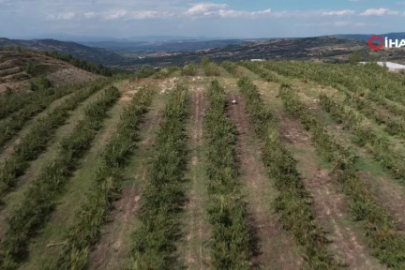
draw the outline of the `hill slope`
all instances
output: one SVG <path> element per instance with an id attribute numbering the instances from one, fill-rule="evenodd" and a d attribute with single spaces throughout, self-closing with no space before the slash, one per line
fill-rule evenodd
<path id="1" fill-rule="evenodd" d="M 137 76 L 108 80 L 75 90 L 67 96 L 47 101 L 47 107 L 35 121 L 22 122 L 8 138 L 13 144 L 0 153 L 0 231 L 0 269 L 193 269 L 337 269 L 405 270 L 405 167 L 403 163 L 405 134 L 404 121 L 405 110 L 404 75 L 389 72 L 374 65 L 329 64 L 306 61 L 278 61 L 256 62 L 243 61 L 238 63 L 226 62 L 220 66 L 210 62 L 195 68 L 193 73 L 187 68 L 157 73 L 147 79 Z M 12 115 L 0 128 L 7 124 L 12 127 L 16 118 Z"/>
<path id="2" fill-rule="evenodd" d="M 46 77 L 51 83 L 55 87 L 73 84 L 79 84 L 94 80 L 100 76 L 75 67 L 68 63 L 49 57 L 37 52 L 24 50 L 18 51 L 19 50 L 14 51 L 0 50 L 0 93 L 9 88 L 16 91 L 22 91 L 30 89 L 30 82 L 39 77 Z"/>
<path id="3" fill-rule="evenodd" d="M 71 54 L 77 58 L 83 59 L 87 61 L 105 65 L 110 66 L 114 66 L 118 65 L 126 60 L 125 58 L 113 52 L 104 49 L 98 48 L 94 48 L 83 45 L 73 42 L 67 42 L 50 39 L 38 40 L 16 40 L 4 38 L 0 38 L 0 47 L 11 46 L 20 46 L 24 48 L 37 50 L 42 51 L 55 51 L 64 53 Z"/>
<path id="4" fill-rule="evenodd" d="M 239 44 L 235 44 L 223 47 L 193 52 L 179 52 L 160 54 L 151 54 L 141 58 L 132 60 L 130 65 L 140 66 L 145 64 L 149 64 L 158 66 L 171 65 L 181 65 L 188 62 L 198 62 L 204 55 L 215 61 L 220 61 L 229 60 L 234 61 L 254 59 L 286 59 L 290 60 L 320 58 L 347 58 L 352 52 L 360 49 L 367 48 L 367 44 L 361 41 L 345 39 L 341 39 L 332 37 L 312 37 L 314 38 L 290 39 L 277 39 L 258 41 L 244 42 Z"/>

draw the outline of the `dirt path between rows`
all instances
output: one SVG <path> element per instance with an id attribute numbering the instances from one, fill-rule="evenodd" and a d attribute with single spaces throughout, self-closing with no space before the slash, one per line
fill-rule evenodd
<path id="1" fill-rule="evenodd" d="M 131 234 L 134 230 L 136 221 L 136 217 L 139 212 L 143 185 L 146 181 L 147 173 L 147 159 L 144 154 L 153 146 L 153 139 L 151 139 L 154 130 L 158 127 L 161 119 L 159 108 L 152 108 L 145 117 L 145 121 L 141 124 L 140 129 L 144 131 L 142 140 L 139 144 L 139 148 L 135 150 L 135 155 L 143 157 L 137 169 L 137 173 L 133 176 L 137 181 L 129 185 L 125 185 L 122 190 L 122 195 L 119 201 L 114 202 L 113 208 L 109 220 L 112 222 L 105 226 L 103 234 L 99 242 L 91 253 L 90 258 L 90 269 L 118 269 L 127 268 L 130 261 L 131 253 Z"/>
<path id="2" fill-rule="evenodd" d="M 265 168 L 260 159 L 261 154 L 260 147 L 255 140 L 254 130 L 249 121 L 248 116 L 245 111 L 245 102 L 237 91 L 232 91 L 229 95 L 228 102 L 229 100 L 228 112 L 232 121 L 236 126 L 239 134 L 238 141 L 238 154 L 240 162 L 242 176 L 242 180 L 246 184 L 248 208 L 250 215 L 250 219 L 253 230 L 253 236 L 256 240 L 256 251 L 253 260 L 253 269 L 283 269 L 287 270 L 294 269 L 300 269 L 302 261 L 300 257 L 293 251 L 295 246 L 294 239 L 287 234 L 283 229 L 278 217 L 271 208 L 270 196 L 275 198 L 275 194 L 269 194 L 269 186 Z M 231 100 L 236 100 L 237 104 L 231 105 Z"/>
<path id="3" fill-rule="evenodd" d="M 369 256 L 369 251 L 350 224 L 347 224 L 350 218 L 346 212 L 345 196 L 340 193 L 332 182 L 329 170 L 321 168 L 319 162 L 316 158 L 315 150 L 311 142 L 310 134 L 304 130 L 300 122 L 282 114 L 281 128 L 283 140 L 289 143 L 297 152 L 294 156 L 298 161 L 298 168 L 303 178 L 304 185 L 313 198 L 314 208 L 317 219 L 320 223 L 328 232 L 327 237 L 332 241 L 330 246 L 336 259 L 349 267 L 349 269 L 364 270 L 375 270 L 386 269 L 373 257 Z"/>
<path id="4" fill-rule="evenodd" d="M 203 143 L 203 128 L 204 114 L 206 107 L 206 95 L 201 88 L 196 87 L 192 93 L 191 100 L 193 111 L 192 125 L 190 143 L 192 152 L 191 153 L 192 160 L 189 169 L 191 181 L 191 187 L 188 196 L 188 200 L 185 209 L 186 216 L 188 220 L 186 225 L 187 233 L 185 240 L 184 250 L 185 262 L 188 269 L 209 269 L 209 249 L 206 247 L 209 239 L 209 227 L 206 223 L 204 199 L 202 194 L 206 188 L 204 182 L 203 176 L 200 172 L 203 165 L 201 149 L 200 149 Z"/>

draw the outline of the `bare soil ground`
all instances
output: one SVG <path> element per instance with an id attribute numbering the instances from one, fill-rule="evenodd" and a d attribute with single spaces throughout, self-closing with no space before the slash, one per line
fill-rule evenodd
<path id="1" fill-rule="evenodd" d="M 289 236 L 283 230 L 278 217 L 271 209 L 271 203 L 269 198 L 275 197 L 275 194 L 271 194 L 264 166 L 260 159 L 261 154 L 260 147 L 261 147 L 255 139 L 253 128 L 250 123 L 247 115 L 245 111 L 245 103 L 237 91 L 232 91 L 229 95 L 228 101 L 236 100 L 237 104 L 233 105 L 229 105 L 228 109 L 231 119 L 237 127 L 239 135 L 238 142 L 238 153 L 242 174 L 242 181 L 246 184 L 247 200 L 249 206 L 251 225 L 253 229 L 253 236 L 257 242 L 257 249 L 254 255 L 254 261 L 255 269 L 262 269 L 268 267 L 271 269 L 301 269 L 302 260 L 294 250 L 295 243 L 293 238 Z"/>
<path id="2" fill-rule="evenodd" d="M 131 254 L 131 235 L 135 230 L 137 222 L 136 217 L 139 211 L 141 204 L 141 194 L 147 178 L 147 168 L 148 158 L 153 142 L 154 134 L 159 125 L 161 117 L 160 115 L 163 104 L 161 100 L 152 104 L 152 107 L 145 117 L 145 122 L 140 126 L 141 134 L 141 140 L 139 144 L 139 148 L 135 151 L 135 158 L 131 163 L 128 170 L 128 183 L 124 183 L 121 199 L 114 203 L 114 208 L 110 215 L 110 223 L 105 226 L 103 234 L 99 242 L 91 253 L 90 258 L 90 269 L 122 269 L 128 267 Z"/>
<path id="3" fill-rule="evenodd" d="M 187 176 L 191 181 L 190 191 L 187 196 L 188 200 L 185 206 L 184 224 L 186 238 L 179 248 L 182 254 L 184 254 L 184 259 L 187 269 L 196 270 L 209 269 L 210 257 L 208 244 L 209 238 L 209 227 L 206 214 L 205 199 L 206 193 L 205 163 L 203 149 L 203 128 L 204 114 L 206 107 L 206 97 L 204 92 L 204 88 L 192 85 L 191 102 L 193 114 L 189 129 L 190 136 L 191 162 L 189 165 L 189 172 Z"/>
<path id="4" fill-rule="evenodd" d="M 322 167 L 319 163 L 314 148 L 311 143 L 310 135 L 304 131 L 299 121 L 286 116 L 282 116 L 281 126 L 284 139 L 295 151 L 294 157 L 299 161 L 298 168 L 303 178 L 304 185 L 313 197 L 314 209 L 317 215 L 317 219 L 328 231 L 327 237 L 332 241 L 330 247 L 336 259 L 344 265 L 351 269 L 369 270 L 376 269 L 387 269 L 374 258 L 370 256 L 370 252 L 366 247 L 353 226 L 348 222 L 350 218 L 346 212 L 347 207 L 345 203 L 345 198 L 337 189 L 329 175 L 330 171 Z"/>

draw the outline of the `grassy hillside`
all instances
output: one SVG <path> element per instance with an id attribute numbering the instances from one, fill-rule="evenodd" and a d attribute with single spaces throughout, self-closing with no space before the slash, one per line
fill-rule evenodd
<path id="1" fill-rule="evenodd" d="M 54 40 L 50 39 L 36 40 L 17 40 L 4 38 L 0 38 L 0 48 L 7 46 L 18 46 L 29 49 L 41 51 L 54 51 L 66 54 L 70 54 L 76 57 L 76 58 L 83 59 L 90 62 L 111 66 L 119 65 L 126 62 L 126 59 L 113 52 L 104 49 L 85 46 L 77 43 Z"/>
<path id="2" fill-rule="evenodd" d="M 49 54 L 45 54 L 34 51 L 19 49 L 7 49 L 5 50 L 0 50 L 0 93 L 4 92 L 7 89 L 14 91 L 20 91 L 24 92 L 28 90 L 33 90 L 32 85 L 37 83 L 41 77 L 42 78 L 50 81 L 48 83 L 54 87 L 59 87 L 68 85 L 85 83 L 96 79 L 102 76 L 93 73 L 92 71 L 103 74 L 98 67 L 91 69 L 88 65 L 84 65 L 81 61 L 77 63 L 72 61 L 60 60 L 56 57 L 59 55 Z M 81 69 L 86 68 L 87 70 Z"/>
<path id="3" fill-rule="evenodd" d="M 155 73 L 146 70 L 130 76 L 105 79 L 75 87 L 57 97 L 39 96 L 26 104 L 25 113 L 18 118 L 5 114 L 2 122 L 10 126 L 27 114 L 33 121 L 21 122 L 5 138 L 0 158 L 0 269 L 11 269 L 298 269 L 327 270 L 331 269 L 398 270 L 405 268 L 405 169 L 403 161 L 405 157 L 405 75 L 391 73 L 376 65 L 325 64 L 306 61 L 226 62 L 219 65 L 206 60 L 201 65 L 164 69 Z M 0 96 L 0 102 L 6 103 L 6 96 Z"/>

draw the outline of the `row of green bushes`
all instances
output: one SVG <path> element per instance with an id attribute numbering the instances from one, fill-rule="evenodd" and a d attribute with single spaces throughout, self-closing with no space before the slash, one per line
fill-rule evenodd
<path id="1" fill-rule="evenodd" d="M 384 130 L 388 133 L 393 136 L 397 136 L 405 138 L 405 116 L 400 117 L 396 118 L 385 114 L 378 110 L 376 110 L 376 104 L 373 102 L 361 96 L 362 95 L 353 94 L 347 91 L 344 91 L 345 95 L 346 95 L 345 100 L 345 104 L 346 104 L 356 109 L 367 117 L 375 120 L 379 124 L 385 125 Z"/>
<path id="2" fill-rule="evenodd" d="M 20 93 L 12 90 L 9 87 L 6 92 L 0 96 L 0 120 L 3 119 L 20 110 L 32 103 L 37 103 L 42 100 L 46 98 L 55 94 L 55 92 L 53 89 L 49 89 L 42 91 L 24 93 Z"/>
<path id="3" fill-rule="evenodd" d="M 246 61 L 242 61 L 244 62 L 240 62 L 240 65 L 248 69 L 254 73 L 258 74 L 261 78 L 269 82 L 282 83 L 283 81 L 281 77 L 277 74 L 268 70 L 267 70 L 260 65 L 254 62 Z"/>
<path id="4" fill-rule="evenodd" d="M 298 96 L 291 87 L 287 85 L 283 85 L 280 89 L 280 95 L 283 101 L 286 110 L 294 116 L 300 119 L 304 126 L 311 132 L 313 143 L 320 154 L 329 162 L 333 164 L 333 178 L 337 180 L 348 199 L 347 201 L 348 207 L 355 221 L 359 222 L 361 226 L 368 245 L 372 251 L 372 254 L 391 269 L 405 269 L 405 236 L 396 227 L 395 223 L 390 216 L 387 210 L 382 207 L 376 199 L 374 194 L 370 191 L 370 187 L 358 177 L 355 164 L 356 156 L 348 149 L 339 144 L 327 131 L 322 125 L 311 113 L 300 100 Z"/>
<path id="5" fill-rule="evenodd" d="M 119 90 L 113 87 L 107 89 L 99 100 L 87 106 L 85 112 L 85 118 L 78 123 L 72 134 L 61 141 L 60 147 L 56 158 L 48 165 L 43 168 L 41 174 L 38 179 L 34 180 L 32 184 L 24 195 L 21 205 L 13 212 L 8 222 L 3 239 L 0 244 L 0 268 L 6 270 L 17 269 L 22 262 L 26 259 L 30 241 L 44 224 L 55 207 L 59 196 L 63 192 L 63 188 L 70 178 L 75 169 L 78 167 L 80 160 L 89 149 L 97 133 L 102 127 L 103 122 L 107 115 L 108 109 L 112 107 L 120 96 Z"/>
<path id="6" fill-rule="evenodd" d="M 209 105 L 205 122 L 205 132 L 207 151 L 207 167 L 209 203 L 208 210 L 208 215 L 211 226 L 211 250 L 212 268 L 224 270 L 227 269 L 251 269 L 250 260 L 253 253 L 252 239 L 248 222 L 247 209 L 241 190 L 236 149 L 237 145 L 237 131 L 235 125 L 232 124 L 226 112 L 226 94 L 224 89 L 219 84 L 217 80 L 213 80 L 211 84 L 208 95 Z"/>
<path id="7" fill-rule="evenodd" d="M 192 64 L 188 64 L 183 67 L 182 72 L 182 76 L 196 76 L 198 70 L 196 65 L 191 63 Z"/>
<path id="8" fill-rule="evenodd" d="M 172 74 L 179 70 L 179 68 L 177 67 L 165 67 L 167 68 L 162 68 L 160 71 L 153 75 L 154 80 L 155 79 L 162 79 L 170 77 Z"/>
<path id="9" fill-rule="evenodd" d="M 290 153 L 280 140 L 280 132 L 278 123 L 267 109 L 256 86 L 247 78 L 241 78 L 238 83 L 240 90 L 246 99 L 247 111 L 254 125 L 257 135 L 265 141 L 265 146 L 263 149 L 263 161 L 268 171 L 269 178 L 274 179 L 279 194 L 275 201 L 275 206 L 276 210 L 280 215 L 283 227 L 292 233 L 299 245 L 303 247 L 304 257 L 305 261 L 303 269 L 323 269 L 327 270 L 339 268 L 336 262 L 328 250 L 328 241 L 325 235 L 324 229 L 317 224 L 313 207 L 312 198 L 303 185 L 301 178 L 296 168 L 296 162 Z"/>
<path id="10" fill-rule="evenodd" d="M 332 118 L 339 123 L 343 124 L 345 128 L 349 129 L 354 137 L 353 142 L 362 147 L 365 147 L 375 158 L 379 162 L 388 170 L 392 173 L 395 178 L 401 179 L 401 184 L 405 178 L 405 165 L 403 161 L 403 155 L 396 151 L 394 146 L 387 137 L 380 135 L 369 125 L 364 124 L 364 117 L 346 106 L 333 100 L 325 94 L 321 94 L 319 97 L 322 108 L 331 115 Z"/>
<path id="11" fill-rule="evenodd" d="M 375 65 L 343 65 L 314 63 L 301 61 L 289 62 L 291 61 L 269 61 L 262 64 L 263 67 L 276 72 L 282 75 L 289 77 L 303 78 L 315 81 L 324 85 L 333 87 L 342 86 L 346 87 L 350 92 L 362 93 L 368 90 L 368 95 L 373 96 L 376 101 L 381 100 L 381 97 L 386 98 L 399 103 L 405 104 L 405 93 L 403 90 L 405 87 L 405 76 L 388 72 Z"/>
<path id="12" fill-rule="evenodd" d="M 28 132 L 15 147 L 12 155 L 1 164 L 0 169 L 0 199 L 16 184 L 18 177 L 24 174 L 29 165 L 29 162 L 35 160 L 47 147 L 58 127 L 64 124 L 67 118 L 70 116 L 69 112 L 80 106 L 78 105 L 96 92 L 100 90 L 105 86 L 106 82 L 104 81 L 97 83 L 93 86 L 77 91 L 71 96 L 67 98 L 59 107 L 54 109 L 47 113 L 47 115 L 37 120 Z"/>
<path id="13" fill-rule="evenodd" d="M 364 83 L 357 85 L 353 84 L 346 81 L 343 85 L 342 76 L 345 78 L 350 75 L 358 77 L 358 81 L 367 80 L 370 76 L 382 73 L 385 76 L 390 76 L 383 68 L 372 69 L 367 65 L 364 67 L 350 67 L 354 74 L 346 74 L 337 67 L 333 66 L 330 71 L 328 66 L 324 66 L 316 64 L 310 64 L 298 62 L 294 64 L 281 62 L 276 62 L 277 64 L 270 62 L 266 62 L 264 66 L 286 75 L 292 75 L 301 78 L 307 78 L 326 85 L 331 85 L 345 94 L 346 98 L 347 104 L 357 109 L 367 116 L 375 120 L 380 124 L 385 124 L 386 131 L 392 135 L 405 136 L 405 115 L 404 117 L 405 109 L 398 105 L 387 100 L 382 93 L 383 90 L 374 86 L 374 92 L 364 87 L 372 87 Z M 399 116 L 398 120 L 382 113 L 374 108 L 378 104 L 392 113 Z M 255 69 L 260 69 L 257 65 Z M 335 74 L 336 69 L 339 73 Z M 402 87 L 400 85 L 396 87 Z"/>
<path id="14" fill-rule="evenodd" d="M 136 94 L 128 107 L 126 107 L 123 113 L 115 135 L 106 147 L 102 154 L 102 164 L 97 173 L 94 183 L 94 188 L 87 194 L 87 202 L 82 206 L 77 215 L 73 225 L 69 228 L 69 232 L 64 245 L 63 250 L 58 259 L 57 265 L 48 269 L 79 269 L 86 269 L 89 261 L 89 255 L 91 248 L 98 240 L 100 236 L 102 226 L 107 222 L 108 214 L 112 208 L 112 204 L 120 195 L 121 185 L 124 179 L 122 171 L 128 164 L 129 157 L 133 154 L 137 146 L 139 125 L 142 121 L 143 117 L 151 103 L 154 91 L 150 88 L 143 88 Z"/>
<path id="15" fill-rule="evenodd" d="M 36 115 L 40 113 L 46 109 L 52 102 L 76 91 L 78 89 L 70 88 L 64 88 L 57 91 L 50 89 L 44 90 L 45 93 L 35 97 L 30 103 L 24 105 L 22 109 L 13 114 L 8 118 L 3 120 L 0 124 L 0 153 L 3 149 L 4 151 L 3 146 L 21 130 L 24 126 L 26 122 L 30 120 Z"/>
<path id="16" fill-rule="evenodd" d="M 130 269 L 181 269 L 177 257 L 177 245 L 182 233 L 179 216 L 185 202 L 185 172 L 187 168 L 188 151 L 187 146 L 188 141 L 186 127 L 189 116 L 188 91 L 183 85 L 177 85 L 176 89 L 170 93 L 169 100 L 164 112 L 162 121 L 155 142 L 148 172 L 148 182 L 143 194 L 143 202 L 139 214 L 140 223 L 134 234 L 133 240 L 132 261 Z"/>
<path id="17" fill-rule="evenodd" d="M 233 62 L 227 61 L 225 61 L 221 63 L 221 66 L 228 72 L 233 75 L 236 75 L 238 66 Z"/>

